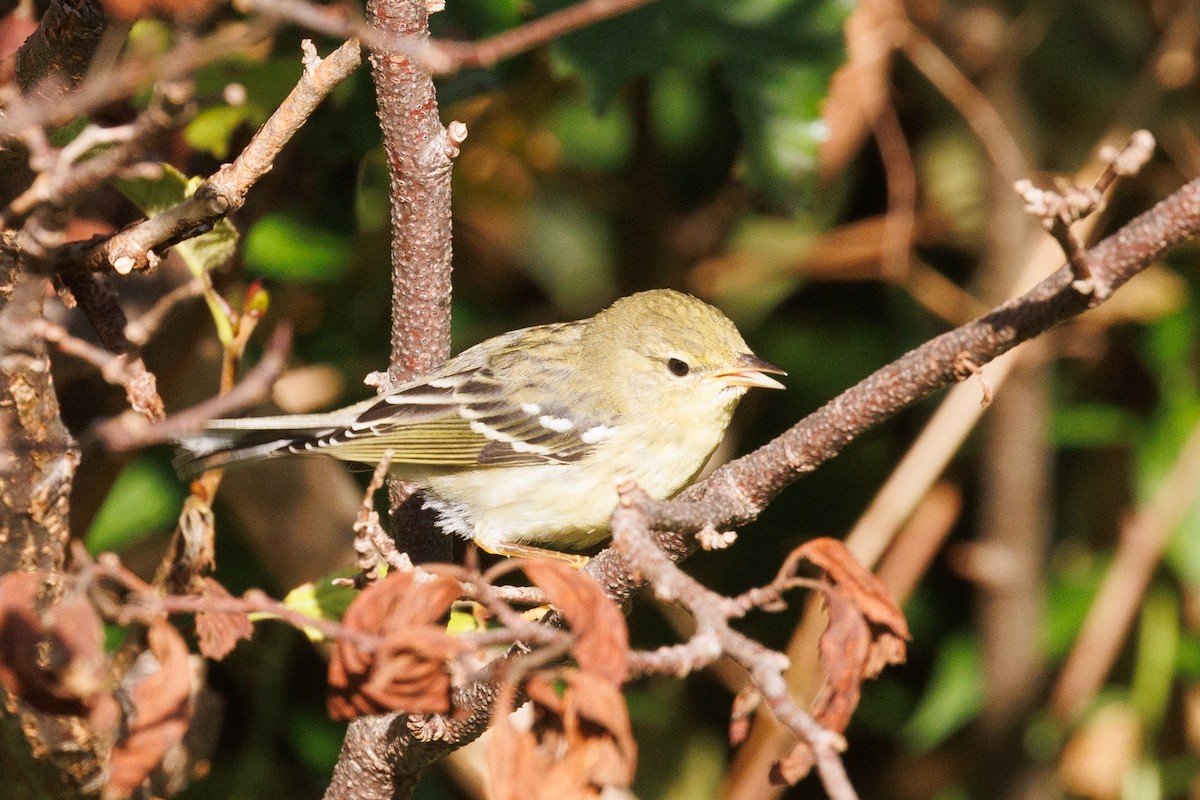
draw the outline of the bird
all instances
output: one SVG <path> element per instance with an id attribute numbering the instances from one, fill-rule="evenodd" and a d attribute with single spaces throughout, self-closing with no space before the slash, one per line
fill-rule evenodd
<path id="1" fill-rule="evenodd" d="M 587 560 L 576 552 L 607 539 L 619 483 L 633 479 L 653 498 L 668 499 L 694 481 L 723 437 L 737 404 L 750 388 L 784 389 L 773 376 L 787 373 L 753 354 L 732 321 L 717 308 L 688 294 L 668 289 L 656 289 L 625 296 L 588 319 L 536 326 L 508 332 L 471 347 L 439 367 L 361 403 L 328 413 L 212 420 L 199 432 L 181 439 L 177 468 L 185 479 L 210 469 L 288 455 L 327 455 L 353 462 L 378 464 L 390 450 L 390 474 L 421 486 L 442 530 L 474 541 L 484 551 L 503 556 L 558 558 L 578 566 Z"/>

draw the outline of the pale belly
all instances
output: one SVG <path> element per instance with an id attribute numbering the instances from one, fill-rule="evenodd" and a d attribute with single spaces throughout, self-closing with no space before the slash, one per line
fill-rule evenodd
<path id="1" fill-rule="evenodd" d="M 609 518 L 618 501 L 616 487 L 624 480 L 632 479 L 654 498 L 669 498 L 689 484 L 707 461 L 719 438 L 715 436 L 712 442 L 692 442 L 689 447 L 673 444 L 657 446 L 652 453 L 646 448 L 633 447 L 621 464 L 551 464 L 501 468 L 429 477 L 426 481 L 435 496 L 428 503 L 438 511 L 444 529 L 468 538 L 530 544 L 557 550 L 585 548 L 602 540 L 609 534 Z"/>

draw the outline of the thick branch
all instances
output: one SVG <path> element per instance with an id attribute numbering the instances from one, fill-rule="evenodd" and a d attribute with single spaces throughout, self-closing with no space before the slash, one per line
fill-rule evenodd
<path id="1" fill-rule="evenodd" d="M 51 90 L 49 96 L 59 96 L 77 86 L 84 76 L 97 46 L 108 26 L 108 22 L 99 3 L 89 0 L 54 0 L 47 9 L 35 31 L 16 53 L 16 79 L 19 87 L 24 93 L 43 86 Z"/>
<path id="2" fill-rule="evenodd" d="M 428 69 L 401 53 L 372 52 L 371 59 L 378 103 L 378 114 L 387 158 L 391 190 L 392 350 L 387 376 L 378 376 L 383 389 L 442 364 L 450 355 L 451 253 L 450 163 L 465 132 L 451 137 L 440 122 L 432 75 Z M 428 765 L 485 729 L 493 697 L 484 697 L 471 704 L 470 733 L 430 747 L 412 729 L 413 716 L 387 715 L 357 719 L 348 729 L 326 798 L 408 797 Z M 411 487 L 394 480 L 389 487 L 393 537 L 414 562 L 451 560 L 450 540 L 434 529 L 430 518 L 420 514 Z M 423 43 L 428 39 L 428 12 L 424 0 L 370 0 L 365 11 L 372 28 L 389 37 L 408 37 Z"/>
<path id="3" fill-rule="evenodd" d="M 377 89 L 378 112 L 391 180 L 393 303 L 392 357 L 387 379 L 394 385 L 443 363 L 450 355 L 451 249 L 450 168 L 454 150 L 438 117 L 436 96 L 430 72 L 402 55 L 373 53 L 370 58 Z M 428 35 L 425 0 L 372 0 L 366 8 L 373 25 L 387 34 L 424 38 Z"/>
<path id="4" fill-rule="evenodd" d="M 451 166 L 466 129 L 459 123 L 451 123 L 449 131 L 441 125 L 431 71 L 401 53 L 373 52 L 371 58 L 378 102 L 378 113 L 388 165 L 391 191 L 392 338 L 389 368 L 380 385 L 385 389 L 442 364 L 450 355 L 451 261 Z M 436 532 L 428 513 L 422 514 L 412 487 L 393 481 L 389 488 L 392 513 L 392 532 L 400 549 L 408 553 L 414 562 L 450 561 L 450 540 Z M 371 0 L 366 9 L 372 27 L 388 37 L 407 37 L 423 42 L 428 39 L 428 18 L 425 0 Z"/>
<path id="5" fill-rule="evenodd" d="M 62 423 L 50 370 L 46 342 L 34 333 L 46 292 L 46 280 L 18 273 L 8 248 L 0 248 L 0 437 L 6 451 L 0 465 L 0 573 L 33 569 L 45 576 L 45 599 L 53 599 L 62 591 L 64 579 L 62 570 L 69 533 L 67 504 L 80 453 Z M 74 798 L 86 796 L 83 787 L 96 775 L 101 759 L 96 739 L 86 729 L 60 717 L 32 713 L 0 689 L 0 795 L 13 799 L 48 797 Z"/>

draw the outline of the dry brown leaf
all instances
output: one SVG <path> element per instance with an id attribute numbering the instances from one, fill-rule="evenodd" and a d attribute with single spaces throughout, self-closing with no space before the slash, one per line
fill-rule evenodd
<path id="1" fill-rule="evenodd" d="M 196 615 L 196 631 L 200 653 L 207 658 L 218 660 L 222 659 L 242 640 L 249 640 L 253 634 L 253 625 L 245 613 L 215 612 L 203 612 Z M 209 577 L 204 579 L 203 597 L 220 600 L 228 599 L 233 596 L 215 579 Z"/>
<path id="2" fill-rule="evenodd" d="M 627 676 L 628 634 L 624 616 L 619 607 L 589 575 L 560 562 L 543 559 L 527 559 L 521 567 L 533 582 L 545 591 L 551 601 L 565 617 L 575 638 L 571 650 L 581 670 L 599 675 L 617 686 L 621 685 Z"/>
<path id="3" fill-rule="evenodd" d="M 859 700 L 862 682 L 865 678 L 871 650 L 871 633 L 868 623 L 849 597 L 839 589 L 832 589 L 825 594 L 829 622 L 819 641 L 820 661 L 826 672 L 825 682 L 812 704 L 811 714 L 826 729 L 840 732 L 844 731 Z M 785 757 L 771 767 L 771 780 L 777 783 L 794 784 L 806 776 L 814 764 L 813 752 L 807 742 L 800 740 Z"/>
<path id="4" fill-rule="evenodd" d="M 188 649 L 182 637 L 172 625 L 163 619 L 155 619 L 150 625 L 147 635 L 148 651 L 157 661 L 157 669 L 135 685 L 130 693 L 131 710 L 127 726 L 127 733 L 113 748 L 110 760 L 109 782 L 104 794 L 106 799 L 127 797 L 142 784 L 171 748 L 182 740 L 191 716 L 190 698 L 191 680 Z"/>
<path id="5" fill-rule="evenodd" d="M 631 732 L 626 705 L 619 689 L 602 676 L 571 669 L 558 674 L 565 686 L 560 696 L 555 676 L 534 675 L 525 688 L 532 704 L 533 722 L 528 730 L 517 729 L 510 715 L 512 689 L 498 703 L 487 756 L 490 791 L 494 800 L 562 800 L 566 798 L 589 800 L 600 797 L 606 786 L 625 788 L 632 782 L 636 763 L 636 746 Z"/>
<path id="6" fill-rule="evenodd" d="M 828 580 L 848 593 L 855 602 L 856 606 L 873 625 L 883 627 L 902 640 L 906 640 L 911 637 L 903 613 L 888 592 L 886 586 L 872 573 L 861 565 L 841 541 L 826 537 L 822 537 L 806 542 L 795 551 L 826 572 Z"/>
<path id="7" fill-rule="evenodd" d="M 828 586 L 824 594 L 829 621 L 819 640 L 820 661 L 825 673 L 824 683 L 813 702 L 811 713 L 824 728 L 840 733 L 845 730 L 860 698 L 862 681 L 876 675 L 886 664 L 903 662 L 909 632 L 903 614 L 880 581 L 857 561 L 842 542 L 827 537 L 808 541 L 796 550 L 792 556 L 802 556 L 823 569 Z M 808 742 L 801 741 L 782 759 L 771 767 L 771 780 L 778 783 L 794 784 L 808 774 L 815 762 Z"/>
<path id="8" fill-rule="evenodd" d="M 95 710 L 107 693 L 103 692 L 105 663 L 101 622 L 90 602 L 83 596 L 70 594 L 39 617 L 34 606 L 42 579 L 35 573 L 10 573 L 0 577 L 0 685 L 35 709 L 50 714 L 86 715 Z"/>
<path id="9" fill-rule="evenodd" d="M 375 652 L 365 652 L 347 640 L 338 641 L 329 669 L 330 696 L 327 704 L 330 715 L 338 719 L 352 719 L 358 716 L 396 710 L 414 713 L 444 713 L 450 709 L 450 677 L 447 662 L 467 649 L 461 640 L 446 633 L 442 625 L 436 624 L 459 595 L 459 583 L 445 576 L 416 577 L 416 572 L 392 572 L 384 580 L 366 588 L 347 610 L 342 623 L 352 629 L 385 637 Z"/>

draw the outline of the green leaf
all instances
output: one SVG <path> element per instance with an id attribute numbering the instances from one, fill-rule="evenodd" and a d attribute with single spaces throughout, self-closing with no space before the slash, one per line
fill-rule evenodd
<path id="1" fill-rule="evenodd" d="M 124 196 L 148 217 L 158 214 L 191 197 L 203 181 L 198 177 L 188 178 L 172 166 L 164 163 L 159 165 L 162 172 L 157 178 L 113 179 L 112 183 Z M 209 271 L 218 267 L 235 253 L 238 236 L 237 230 L 229 220 L 221 219 L 214 223 L 211 230 L 175 245 L 174 249 L 182 258 L 194 276 L 200 278 Z"/>
<path id="2" fill-rule="evenodd" d="M 200 111 L 184 130 L 185 140 L 194 148 L 208 152 L 218 159 L 225 159 L 229 153 L 230 140 L 234 132 L 244 124 L 259 124 L 262 120 L 262 113 L 256 108 L 244 104 L 239 106 L 220 106 Z"/>
<path id="3" fill-rule="evenodd" d="M 561 146 L 563 160 L 568 164 L 589 170 L 617 172 L 628 159 L 632 148 L 633 124 L 626 107 L 618 105 L 609 106 L 601 114 L 589 109 L 583 102 L 569 100 L 557 105 L 547 121 Z"/>
<path id="4" fill-rule="evenodd" d="M 1179 609 L 1177 600 L 1173 593 L 1163 588 L 1150 592 L 1142 604 L 1137 635 L 1137 651 L 1134 669 L 1131 699 L 1147 728 L 1153 731 L 1160 726 L 1167 710 L 1174 678 L 1174 667 L 1179 637 Z"/>
<path id="5" fill-rule="evenodd" d="M 1127 409 L 1107 404 L 1077 404 L 1055 409 L 1052 423 L 1053 441 L 1060 447 L 1090 448 L 1109 447 L 1129 444 L 1138 430 L 1138 419 Z"/>
<path id="6" fill-rule="evenodd" d="M 164 466 L 145 456 L 129 464 L 120 473 L 86 534 L 86 542 L 89 552 L 119 551 L 148 537 L 173 527 L 177 518 L 184 493 L 177 479 Z"/>
<path id="7" fill-rule="evenodd" d="M 317 620 L 340 621 L 349 605 L 358 596 L 359 591 L 351 586 L 346 586 L 333 583 L 334 578 L 350 577 L 358 573 L 356 568 L 347 567 L 314 581 L 302 584 L 292 589 L 282 601 L 283 606 Z M 322 633 L 315 628 L 306 628 L 305 633 L 314 641 L 319 641 L 324 638 Z M 274 615 L 264 613 L 251 615 L 251 619 L 266 618 Z"/>
<path id="8" fill-rule="evenodd" d="M 678 41 L 685 31 L 683 15 L 687 3 L 683 0 L 660 0 L 641 8 L 583 28 L 557 40 L 552 50 L 555 57 L 554 63 L 559 72 L 579 77 L 586 86 L 590 102 L 597 109 L 605 108 L 620 88 L 630 79 L 652 73 L 670 64 L 672 59 L 672 45 Z M 541 0 L 536 5 L 540 15 L 574 4 L 575 0 Z"/>
<path id="9" fill-rule="evenodd" d="M 794 207 L 806 199 L 817 164 L 817 152 L 829 129 L 819 115 L 832 71 L 826 64 L 782 63 L 746 63 L 731 72 L 730 80 L 735 86 L 735 107 L 745 135 L 744 153 L 746 177 L 775 203 Z"/>
<path id="10" fill-rule="evenodd" d="M 815 171 L 817 149 L 829 132 L 819 115 L 833 73 L 843 60 L 842 27 L 852 6 L 842 0 L 664 0 L 568 35 L 553 45 L 558 69 L 582 80 L 593 108 L 606 109 L 615 95 L 631 78 L 656 75 L 664 70 L 684 68 L 702 76 L 719 66 L 742 127 L 745 176 L 774 203 L 792 208 L 806 200 Z M 543 0 L 538 7 L 543 12 L 563 7 L 567 0 Z"/>
<path id="11" fill-rule="evenodd" d="M 842 0 L 746 0 L 731 3 L 720 0 L 707 0 L 719 22 L 711 30 L 724 48 L 727 78 L 745 137 L 743 147 L 746 178 L 776 204 L 793 208 L 807 201 L 816 167 L 817 150 L 829 132 L 820 115 L 831 77 L 844 59 L 842 28 L 853 5 Z"/>
<path id="12" fill-rule="evenodd" d="M 343 276 L 350 242 L 348 236 L 325 229 L 307 226 L 291 218 L 278 214 L 263 217 L 247 232 L 243 259 L 248 269 L 262 276 L 282 280 L 317 281 L 335 281 Z"/>

